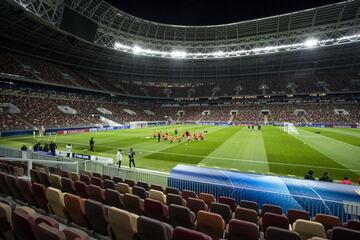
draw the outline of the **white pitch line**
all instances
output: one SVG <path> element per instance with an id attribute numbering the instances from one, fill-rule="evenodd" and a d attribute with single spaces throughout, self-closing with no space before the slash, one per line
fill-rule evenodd
<path id="1" fill-rule="evenodd" d="M 233 161 L 242 162 L 247 162 L 259 164 L 264 164 L 288 166 L 301 167 L 308 167 L 321 169 L 334 170 L 347 171 L 360 172 L 360 170 L 351 170 L 344 168 L 340 168 L 328 167 L 320 166 L 308 165 L 296 164 L 277 162 L 267 162 L 259 161 L 244 159 L 240 159 L 224 157 L 215 157 L 199 155 L 186 154 L 167 152 L 151 151 L 149 150 L 137 149 L 135 150 L 149 153 L 153 153 L 171 155 L 183 156 L 192 157 L 196 157 L 205 158 L 205 157 L 213 159 L 217 159 Z M 81 145 L 88 145 L 75 142 L 63 141 L 59 141 L 57 142 L 65 143 L 69 143 Z M 102 147 L 110 149 L 117 149 L 117 147 L 113 147 L 102 145 L 95 145 Z M 125 149 L 131 149 L 129 148 L 122 148 Z"/>

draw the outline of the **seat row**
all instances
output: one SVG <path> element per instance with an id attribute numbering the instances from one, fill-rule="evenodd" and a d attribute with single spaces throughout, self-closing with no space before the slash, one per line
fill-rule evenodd
<path id="1" fill-rule="evenodd" d="M 180 192 L 176 189 L 166 188 L 167 195 L 158 190 L 151 189 L 147 191 L 143 188 L 135 185 L 131 188 L 127 183 L 119 182 L 113 186 L 116 190 L 110 188 L 104 189 L 96 185 L 90 184 L 89 186 L 80 181 L 74 181 L 83 183 L 89 194 L 84 198 L 89 198 L 90 201 L 70 193 L 63 193 L 58 189 L 51 187 L 46 187 L 38 183 L 32 183 L 31 190 L 36 193 L 36 198 L 41 198 L 36 204 L 42 203 L 42 209 L 56 215 L 61 218 L 67 219 L 83 227 L 92 227 L 92 224 L 88 222 L 91 217 L 87 217 L 86 214 L 90 214 L 97 206 L 90 206 L 86 212 L 86 204 L 92 201 L 99 204 L 103 203 L 118 208 L 122 208 L 127 211 L 137 215 L 145 215 L 149 217 L 166 223 L 170 223 L 173 227 L 179 226 L 196 229 L 203 223 L 206 224 L 211 221 L 212 225 L 207 227 L 213 230 L 217 228 L 216 235 L 211 236 L 215 239 L 222 237 L 231 224 L 230 223 L 232 219 L 253 223 L 257 228 L 257 233 L 260 230 L 266 232 L 269 227 L 276 227 L 288 230 L 292 228 L 304 236 L 313 236 L 324 237 L 326 231 L 336 226 L 341 226 L 340 220 L 335 217 L 319 214 L 315 219 L 316 223 L 311 221 L 308 213 L 304 211 L 294 210 L 288 210 L 288 216 L 282 215 L 282 209 L 278 206 L 266 204 L 262 207 L 260 218 L 258 213 L 259 211 L 256 202 L 246 201 L 240 201 L 240 207 L 237 207 L 234 198 L 219 197 L 219 202 L 211 201 L 216 199 L 210 194 L 199 194 L 186 190 Z M 177 203 L 168 203 L 169 195 L 182 200 Z M 142 189 L 143 199 L 133 193 L 135 189 Z M 305 221 L 300 223 L 295 228 L 295 221 L 302 218 Z M 317 227 L 318 231 L 311 230 L 313 225 L 318 222 Z M 16 181 L 16 177 L 6 175 L 6 179 L 11 179 Z M 12 184 L 17 187 L 17 182 L 12 182 L 7 180 L 8 184 Z M 18 185 L 21 186 L 24 179 L 18 179 Z M 125 192 L 117 186 L 122 186 L 127 188 Z M 42 190 L 37 192 L 34 189 L 42 187 Z M 107 217 L 104 217 L 102 223 L 106 222 Z M 209 213 L 208 207 L 205 201 L 209 203 Z M 235 207 L 235 214 L 231 211 Z M 104 230 L 101 234 L 107 234 Z M 52 175 L 47 176 L 50 180 Z M 66 179 L 66 177 L 62 177 L 61 180 Z M 1 185 L 1 175 L 0 177 L 0 187 Z M 32 199 L 28 195 L 27 199 Z M 183 196 L 188 199 L 182 199 Z M 49 181 L 50 186 L 52 181 Z"/>
<path id="2" fill-rule="evenodd" d="M 15 203 L 6 199 L 0 198 L 0 222 L 1 220 L 0 236 L 5 239 L 10 239 L 14 237 L 18 240 L 89 240 L 90 238 L 86 233 L 76 228 L 67 227 L 61 230 L 58 222 L 54 219 L 48 216 L 43 216 L 38 214 L 31 208 L 22 206 L 17 208 Z"/>

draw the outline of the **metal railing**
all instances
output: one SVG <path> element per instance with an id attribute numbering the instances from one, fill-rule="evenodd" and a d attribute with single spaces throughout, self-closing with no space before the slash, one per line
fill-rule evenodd
<path id="1" fill-rule="evenodd" d="M 310 216 L 314 217 L 318 213 L 328 214 L 338 216 L 344 223 L 350 219 L 358 219 L 360 215 L 360 202 L 339 202 L 331 200 L 309 197 L 301 195 L 287 194 L 271 191 L 260 190 L 238 186 L 201 181 L 188 178 L 175 178 L 170 176 L 169 174 L 143 170 L 136 170 L 124 168 L 119 168 L 112 165 L 108 165 L 106 166 L 99 163 L 87 161 L 86 166 L 86 170 L 108 175 L 120 177 L 124 179 L 130 179 L 136 182 L 141 181 L 150 184 L 155 184 L 164 187 L 169 186 L 178 188 L 180 191 L 184 189 L 192 190 L 197 193 L 208 193 L 212 194 L 216 197 L 223 196 L 235 198 L 238 203 L 242 200 L 256 201 L 260 207 L 264 204 L 273 204 L 282 206 L 283 209 L 286 213 L 289 208 L 303 209 L 309 212 Z"/>
<path id="2" fill-rule="evenodd" d="M 318 213 L 331 214 L 339 217 L 344 222 L 350 219 L 358 219 L 360 215 L 360 201 L 356 202 L 339 202 L 326 199 L 314 198 L 301 195 L 287 194 L 281 193 L 274 191 L 268 191 L 225 184 L 201 181 L 197 179 L 185 178 L 175 178 L 166 173 L 147 170 L 137 169 L 119 168 L 113 165 L 106 165 L 93 161 L 71 160 L 76 162 L 63 163 L 70 160 L 68 158 L 39 155 L 34 155 L 31 152 L 31 157 L 36 158 L 40 158 L 43 160 L 32 160 L 33 162 L 37 161 L 49 164 L 58 164 L 63 168 L 72 164 L 77 164 L 77 168 L 79 172 L 86 170 L 111 176 L 116 176 L 125 179 L 130 179 L 136 182 L 140 181 L 161 186 L 165 188 L 167 186 L 175 187 L 181 190 L 186 189 L 194 191 L 197 193 L 211 193 L 216 197 L 223 196 L 235 198 L 238 203 L 241 200 L 248 200 L 257 202 L 261 207 L 264 203 L 281 205 L 285 212 L 290 208 L 294 208 L 303 209 L 309 212 L 312 217 Z M 15 158 L 18 161 L 27 161 L 23 159 Z M 0 154 L 4 152 L 0 147 Z M 8 161 L 9 158 L 0 158 Z M 15 153 L 10 151 L 8 153 Z"/>

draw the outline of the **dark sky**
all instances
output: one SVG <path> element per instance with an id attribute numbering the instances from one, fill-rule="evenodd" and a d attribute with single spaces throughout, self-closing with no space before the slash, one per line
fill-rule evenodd
<path id="1" fill-rule="evenodd" d="M 229 23 L 248 20 L 301 10 L 332 3 L 341 2 L 340 0 L 236 0 L 166 0 L 105 0 L 120 9 L 128 13 L 145 19 L 163 23 L 182 25 L 209 25 Z"/>

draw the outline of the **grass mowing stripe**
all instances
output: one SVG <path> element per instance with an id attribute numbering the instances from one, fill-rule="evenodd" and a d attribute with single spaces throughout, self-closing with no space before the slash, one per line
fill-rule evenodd
<path id="1" fill-rule="evenodd" d="M 263 127 L 263 133 L 267 156 L 269 162 L 275 162 L 294 163 L 302 166 L 297 166 L 279 165 L 269 164 L 270 170 L 271 172 L 289 175 L 303 176 L 311 167 L 310 165 L 314 165 L 319 167 L 323 167 L 324 172 L 328 167 L 333 168 L 347 169 L 346 168 L 332 159 L 313 148 L 311 145 L 306 144 L 295 137 L 284 132 L 280 128 L 274 127 Z M 339 178 L 344 176 L 344 174 L 353 174 L 349 171 L 341 171 L 333 170 L 329 173 L 334 177 Z M 320 172 L 316 172 L 317 175 L 322 175 L 321 169 Z M 309 168 L 305 166 L 309 165 Z"/>
<path id="2" fill-rule="evenodd" d="M 263 141 L 262 132 L 257 130 L 250 130 L 244 127 L 243 127 L 223 143 L 214 151 L 205 158 L 200 163 L 207 166 L 211 166 L 215 165 L 224 168 L 228 168 L 240 170 L 242 171 L 255 170 L 262 173 L 267 173 L 269 170 L 266 156 L 265 147 Z"/>
<path id="3" fill-rule="evenodd" d="M 344 133 L 344 131 L 337 131 L 337 129 L 331 129 L 307 128 L 303 128 L 301 129 L 309 132 L 314 133 L 320 132 L 319 136 L 320 135 L 335 139 L 342 142 L 354 145 L 355 146 L 360 147 L 360 136 L 357 137 L 349 134 Z"/>

